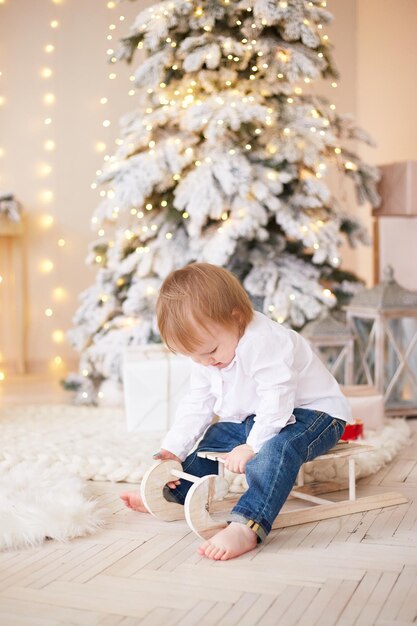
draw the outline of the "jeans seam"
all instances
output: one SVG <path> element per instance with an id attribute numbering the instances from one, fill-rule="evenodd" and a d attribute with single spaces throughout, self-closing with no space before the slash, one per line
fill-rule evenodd
<path id="1" fill-rule="evenodd" d="M 318 437 L 307 446 L 306 457 L 307 458 L 310 456 L 309 453 L 311 446 L 316 443 L 318 439 L 320 439 L 332 426 L 337 427 L 338 421 L 334 418 L 332 418 L 332 420 L 330 424 L 322 431 Z M 313 461 L 315 457 L 314 456 L 311 460 L 306 462 L 308 462 Z"/>
<path id="2" fill-rule="evenodd" d="M 276 483 L 276 477 L 283 464 L 284 452 L 290 442 L 286 441 L 282 449 L 282 453 L 280 456 L 280 461 L 277 467 L 276 468 L 274 475 L 275 481 Z M 264 517 L 266 507 L 265 504 L 259 513 L 259 517 Z M 268 493 L 268 496 L 270 499 L 271 495 L 271 489 Z M 270 483 L 274 485 L 274 481 L 271 480 Z M 259 523 L 258 519 L 254 520 Z M 251 519 L 252 519 L 256 516 L 252 516 Z"/>
<path id="3" fill-rule="evenodd" d="M 319 420 L 320 419 L 324 416 L 333 417 L 322 411 L 321 412 L 317 411 L 316 410 L 317 416 L 317 417 L 312 424 L 308 427 L 307 431 L 312 431 Z"/>

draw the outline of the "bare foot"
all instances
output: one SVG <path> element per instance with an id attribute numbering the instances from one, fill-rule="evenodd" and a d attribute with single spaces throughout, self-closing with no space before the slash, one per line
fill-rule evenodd
<path id="1" fill-rule="evenodd" d="M 215 560 L 227 560 L 241 555 L 255 548 L 257 544 L 257 535 L 248 527 L 242 523 L 232 522 L 227 527 L 216 534 L 198 548 L 199 554 L 208 558 Z"/>
<path id="2" fill-rule="evenodd" d="M 133 510 L 140 512 L 148 513 L 149 512 L 145 506 L 138 492 L 124 492 L 119 495 L 121 499 L 125 504 L 125 505 Z"/>

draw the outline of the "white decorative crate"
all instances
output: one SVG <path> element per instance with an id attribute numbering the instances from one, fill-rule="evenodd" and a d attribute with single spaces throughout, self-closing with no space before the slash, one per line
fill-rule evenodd
<path id="1" fill-rule="evenodd" d="M 150 345 L 130 347 L 125 350 L 123 361 L 123 380 L 125 405 L 128 431 L 148 432 L 153 431 L 166 431 L 173 422 L 177 405 L 188 389 L 190 370 L 190 363 L 188 358 L 170 353 L 162 344 L 152 344 Z"/>

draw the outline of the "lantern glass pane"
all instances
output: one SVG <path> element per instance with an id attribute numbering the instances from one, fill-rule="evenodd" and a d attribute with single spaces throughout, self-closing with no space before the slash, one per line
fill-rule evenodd
<path id="1" fill-rule="evenodd" d="M 401 320 L 400 318 L 387 320 L 385 331 L 384 348 L 384 354 L 380 356 L 383 358 L 384 378 L 384 391 L 386 391 L 389 383 L 393 378 L 399 367 L 401 362 L 400 357 L 403 350 L 404 342 Z"/>
<path id="2" fill-rule="evenodd" d="M 353 321 L 355 329 L 356 341 L 354 376 L 354 384 L 368 384 L 373 385 L 375 381 L 375 320 L 364 318 L 354 318 Z"/>
<path id="3" fill-rule="evenodd" d="M 321 359 L 336 379 L 339 384 L 347 384 L 346 377 L 346 351 L 343 346 L 318 346 L 316 350 Z"/>
<path id="4" fill-rule="evenodd" d="M 387 320 L 386 329 L 386 340 L 384 344 L 384 388 L 386 409 L 402 409 L 413 408 L 417 407 L 417 317 L 405 317 Z"/>

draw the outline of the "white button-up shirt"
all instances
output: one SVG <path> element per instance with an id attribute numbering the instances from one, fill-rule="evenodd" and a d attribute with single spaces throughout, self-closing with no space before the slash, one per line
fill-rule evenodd
<path id="1" fill-rule="evenodd" d="M 352 424 L 350 408 L 336 380 L 300 334 L 273 321 L 261 313 L 255 311 L 255 316 L 238 343 L 234 357 L 230 364 L 224 369 L 192 363 L 189 393 L 180 402 L 173 425 L 163 440 L 161 447 L 170 451 L 183 460 L 211 423 L 214 415 L 218 416 L 220 421 L 243 422 L 248 415 L 255 414 L 255 422 L 246 442 L 257 453 L 263 444 L 287 425 L 295 422 L 294 408 L 316 409 Z"/>

